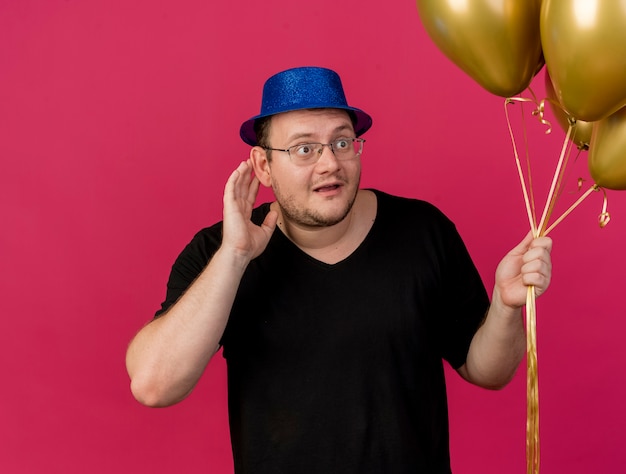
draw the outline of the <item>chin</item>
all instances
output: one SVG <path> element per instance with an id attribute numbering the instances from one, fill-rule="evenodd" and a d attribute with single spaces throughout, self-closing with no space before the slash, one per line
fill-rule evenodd
<path id="1" fill-rule="evenodd" d="M 297 225 L 305 227 L 329 227 L 338 224 L 344 220 L 351 210 L 354 200 L 351 200 L 338 209 L 320 209 L 320 207 L 329 207 L 328 204 L 320 206 L 301 208 L 296 208 L 288 203 L 279 203 L 283 216 L 289 221 Z"/>
<path id="2" fill-rule="evenodd" d="M 290 196 L 282 194 L 280 188 L 274 188 L 274 194 L 277 202 L 285 219 L 297 225 L 316 228 L 330 227 L 340 223 L 348 216 L 356 200 L 358 192 L 358 185 L 354 190 L 352 187 L 344 186 L 339 194 L 333 197 L 327 197 L 315 195 L 307 202 L 297 199 L 294 195 Z"/>
<path id="3" fill-rule="evenodd" d="M 324 212 L 319 209 L 310 209 L 304 213 L 302 217 L 309 221 L 309 225 L 321 227 L 329 227 L 340 223 L 349 215 L 354 203 L 354 198 L 346 203 L 341 207 L 337 209 L 328 210 Z"/>

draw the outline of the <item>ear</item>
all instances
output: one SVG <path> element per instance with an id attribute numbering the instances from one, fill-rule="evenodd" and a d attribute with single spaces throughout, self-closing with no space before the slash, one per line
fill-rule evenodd
<path id="1" fill-rule="evenodd" d="M 258 146 L 254 146 L 250 152 L 250 159 L 252 163 L 255 175 L 258 179 L 260 183 L 266 187 L 271 187 L 272 180 L 271 179 L 271 173 L 270 164 L 268 160 L 266 150 Z"/>

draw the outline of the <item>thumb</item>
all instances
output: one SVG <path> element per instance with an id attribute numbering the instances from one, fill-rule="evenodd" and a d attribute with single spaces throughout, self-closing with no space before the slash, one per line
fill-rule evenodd
<path id="1" fill-rule="evenodd" d="M 266 216 L 261 226 L 265 232 L 269 235 L 271 235 L 275 229 L 277 223 L 278 217 L 278 211 L 271 210 Z"/>

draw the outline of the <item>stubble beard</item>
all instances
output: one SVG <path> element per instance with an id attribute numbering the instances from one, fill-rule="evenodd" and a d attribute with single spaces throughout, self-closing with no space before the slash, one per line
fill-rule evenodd
<path id="1" fill-rule="evenodd" d="M 353 194 L 347 202 L 344 208 L 340 213 L 333 215 L 325 215 L 312 208 L 303 208 L 299 207 L 292 196 L 283 196 L 279 186 L 275 184 L 273 188 L 275 197 L 284 218 L 290 222 L 299 226 L 306 227 L 329 227 L 337 224 L 343 221 L 350 212 L 355 202 L 359 187 L 358 182 Z"/>

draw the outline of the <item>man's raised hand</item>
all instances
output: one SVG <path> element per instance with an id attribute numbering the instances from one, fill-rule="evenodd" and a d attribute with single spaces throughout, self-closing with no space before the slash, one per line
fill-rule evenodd
<path id="1" fill-rule="evenodd" d="M 256 225 L 250 220 L 252 212 L 259 189 L 259 180 L 253 176 L 252 161 L 248 159 L 240 164 L 233 172 L 227 181 L 224 192 L 223 229 L 223 239 L 222 246 L 231 249 L 247 259 L 251 260 L 261 254 L 267 245 L 276 225 L 278 214 L 274 211 L 270 211 L 265 218 L 261 226 Z"/>

